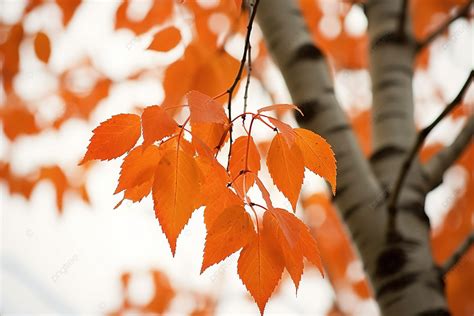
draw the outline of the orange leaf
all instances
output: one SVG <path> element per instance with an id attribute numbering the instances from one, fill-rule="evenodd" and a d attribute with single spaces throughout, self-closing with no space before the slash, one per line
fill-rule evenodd
<path id="1" fill-rule="evenodd" d="M 149 46 L 148 49 L 164 52 L 168 51 L 178 45 L 181 40 L 181 35 L 180 30 L 173 26 L 171 26 L 162 30 L 155 34 L 153 40 Z"/>
<path id="2" fill-rule="evenodd" d="M 160 145 L 160 147 L 163 151 L 168 150 L 172 150 L 176 151 L 179 145 L 179 148 L 186 152 L 186 153 L 192 157 L 194 157 L 195 151 L 193 144 L 192 144 L 181 136 L 179 139 L 179 144 L 178 143 L 178 136 L 172 138 L 167 140 Z"/>
<path id="3" fill-rule="evenodd" d="M 264 227 L 269 230 L 274 240 L 279 246 L 280 253 L 285 262 L 285 266 L 289 273 L 297 290 L 303 271 L 303 256 L 307 257 L 310 261 L 319 268 L 322 274 L 322 266 L 316 242 L 311 235 L 306 225 L 293 214 L 283 209 L 276 208 L 264 213 Z"/>
<path id="4" fill-rule="evenodd" d="M 295 144 L 290 148 L 282 135 L 279 133 L 273 139 L 268 153 L 267 162 L 267 166 L 274 183 L 277 187 L 288 199 L 292 205 L 295 210 L 304 176 L 304 162 L 302 154 L 300 150 Z"/>
<path id="5" fill-rule="evenodd" d="M 143 130 L 143 136 L 144 140 L 143 143 L 144 147 L 148 146 L 154 142 L 162 139 L 175 133 L 178 129 L 177 123 L 173 120 L 170 116 L 162 107 L 156 105 L 154 106 L 150 106 L 145 108 L 143 112 L 141 117 Z"/>
<path id="6" fill-rule="evenodd" d="M 206 207 L 204 213 L 204 219 L 206 227 L 209 230 L 213 225 L 213 224 L 226 208 L 237 205 L 243 206 L 243 202 L 233 191 L 226 187 L 221 187 L 214 191 L 211 199 L 206 200 Z M 204 192 L 204 186 L 203 189 Z"/>
<path id="7" fill-rule="evenodd" d="M 212 227 L 214 222 L 227 207 L 238 205 L 243 206 L 243 201 L 230 189 L 226 186 L 230 181 L 229 175 L 223 166 L 214 158 L 210 159 L 199 157 L 197 161 L 200 169 L 205 176 L 201 187 L 202 197 L 206 206 L 204 213 L 204 219 L 207 230 L 208 230 Z"/>
<path id="8" fill-rule="evenodd" d="M 269 298 L 280 280 L 284 267 L 284 263 L 282 259 L 278 254 L 274 246 L 274 241 L 264 227 L 260 227 L 258 234 L 255 234 L 251 241 L 242 249 L 238 262 L 238 273 L 240 278 L 256 302 L 262 315 Z"/>
<path id="9" fill-rule="evenodd" d="M 140 122 L 140 118 L 138 115 L 130 114 L 120 114 L 111 117 L 111 118 L 103 122 L 93 130 L 94 135 L 92 136 L 86 153 L 83 159 L 80 163 L 81 164 L 93 159 L 108 160 L 119 157 L 134 147 L 140 135 L 141 131 Z"/>
<path id="10" fill-rule="evenodd" d="M 0 109 L 0 118 L 2 119 L 3 131 L 6 137 L 13 141 L 19 136 L 24 135 L 29 135 L 38 133 L 40 130 L 37 125 L 35 119 L 35 115 L 29 111 L 26 107 L 22 105 L 11 101 L 15 101 L 16 97 L 7 99 L 8 104 L 15 104 L 12 106 L 6 106 Z"/>
<path id="11" fill-rule="evenodd" d="M 212 200 L 219 197 L 222 192 L 222 190 L 227 189 L 227 185 L 230 181 L 230 178 L 225 168 L 213 157 L 206 157 L 198 156 L 197 161 L 198 165 L 202 173 L 205 175 L 203 180 L 202 187 L 202 193 L 203 197 L 207 200 Z"/>
<path id="12" fill-rule="evenodd" d="M 282 258 L 284 259 L 286 269 L 287 269 L 297 289 L 303 272 L 303 255 L 298 240 L 299 231 L 297 226 L 293 222 L 292 218 L 287 217 L 283 212 L 293 215 L 286 211 L 279 209 L 272 209 L 274 210 L 265 212 L 263 219 L 263 224 L 265 228 L 269 230 L 273 240 L 277 243 L 280 249 Z"/>
<path id="13" fill-rule="evenodd" d="M 50 41 L 48 37 L 45 33 L 41 32 L 38 32 L 35 37 L 34 43 L 34 47 L 36 55 L 39 59 L 45 63 L 48 63 L 49 58 L 51 52 Z"/>
<path id="14" fill-rule="evenodd" d="M 145 183 L 149 183 L 153 180 L 156 166 L 158 165 L 161 154 L 160 148 L 156 146 L 151 146 L 145 149 L 141 146 L 138 146 L 131 151 L 125 158 L 121 166 L 121 170 L 117 188 L 114 193 L 114 195 L 124 190 L 132 189 Z"/>
<path id="15" fill-rule="evenodd" d="M 151 179 L 138 185 L 125 190 L 124 195 L 124 199 L 126 199 L 130 200 L 134 202 L 138 202 L 140 201 L 150 193 L 153 185 L 153 183 L 154 175 Z"/>
<path id="16" fill-rule="evenodd" d="M 305 165 L 308 169 L 326 179 L 330 184 L 332 189 L 332 193 L 335 194 L 336 186 L 336 160 L 330 145 L 326 141 L 324 138 L 308 130 L 300 128 L 293 129 L 297 133 L 296 143 L 303 155 Z"/>
<path id="17" fill-rule="evenodd" d="M 241 205 L 236 205 L 226 208 L 214 222 L 209 230 L 207 234 L 202 265 L 201 272 L 205 271 L 208 267 L 223 260 L 246 245 L 255 233 L 252 221 L 249 215 Z"/>
<path id="18" fill-rule="evenodd" d="M 164 232 L 168 240 L 173 255 L 175 254 L 177 238 L 184 227 L 190 218 L 194 210 L 200 206 L 200 185 L 201 173 L 193 157 L 179 148 L 176 150 L 169 150 L 164 153 L 156 169 L 155 178 L 153 186 L 153 194 L 155 213 Z"/>
<path id="19" fill-rule="evenodd" d="M 277 119 L 269 117 L 269 121 L 274 125 L 285 139 L 288 144 L 289 147 L 293 146 L 294 142 L 295 142 L 296 134 L 292 127 L 289 125 Z"/>
<path id="20" fill-rule="evenodd" d="M 242 6 L 242 0 L 234 0 L 234 2 L 238 10 L 240 10 Z"/>
<path id="21" fill-rule="evenodd" d="M 222 106 L 220 105 L 210 97 L 200 92 L 196 91 L 190 91 L 187 95 L 188 103 L 190 110 L 190 115 L 191 123 L 218 123 L 225 124 L 227 121 L 227 117 Z"/>
<path id="22" fill-rule="evenodd" d="M 303 222 L 299 221 L 300 239 L 301 246 L 303 250 L 303 255 L 314 265 L 318 268 L 322 276 L 324 276 L 323 267 L 318 247 L 316 241 L 313 237 L 309 231 L 307 226 Z"/>
<path id="23" fill-rule="evenodd" d="M 266 203 L 268 208 L 271 209 L 273 209 L 273 205 L 271 200 L 270 195 L 268 191 L 261 180 L 257 177 L 255 177 L 256 183 L 258 187 L 261 192 L 263 198 Z"/>
<path id="24" fill-rule="evenodd" d="M 203 158 L 207 160 L 211 160 L 214 159 L 214 155 L 216 151 L 211 150 L 211 149 L 208 144 L 207 144 L 202 140 L 194 134 L 193 133 L 192 144 L 198 154 L 198 156 Z M 210 137 L 209 141 L 213 139 L 211 138 Z"/>
<path id="25" fill-rule="evenodd" d="M 271 111 L 290 110 L 295 110 L 299 112 L 302 116 L 304 116 L 303 112 L 295 105 L 291 104 L 272 104 L 274 105 L 267 106 L 259 109 L 257 112 L 258 113 L 266 112 Z"/>
<path id="26" fill-rule="evenodd" d="M 218 151 L 224 143 L 228 129 L 224 124 L 214 123 L 194 123 L 192 125 L 193 143 L 197 143 L 198 139 L 204 143 L 214 154 Z"/>
<path id="27" fill-rule="evenodd" d="M 242 136 L 238 138 L 233 142 L 229 166 L 229 171 L 233 181 L 233 186 L 237 191 L 243 195 L 244 192 L 248 191 L 255 181 L 255 177 L 244 171 L 249 171 L 256 175 L 260 169 L 260 155 L 252 137 L 248 136 Z M 244 179 L 245 180 L 245 191 L 244 189 Z"/>

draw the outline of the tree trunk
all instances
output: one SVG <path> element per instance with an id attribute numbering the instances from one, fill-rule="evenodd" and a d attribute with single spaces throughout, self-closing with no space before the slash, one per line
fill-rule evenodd
<path id="1" fill-rule="evenodd" d="M 412 39 L 409 22 L 403 29 L 404 33 L 400 37 L 398 22 L 403 10 L 403 0 L 372 0 L 367 2 L 367 12 L 369 19 L 371 74 L 373 82 L 373 107 L 374 153 L 369 162 L 362 154 L 350 125 L 336 98 L 325 56 L 314 44 L 296 2 L 292 0 L 261 0 L 257 14 L 257 18 L 273 58 L 282 73 L 294 103 L 302 109 L 306 116 L 299 118 L 300 125 L 321 135 L 332 145 L 338 162 L 337 192 L 334 202 L 349 230 L 362 260 L 382 315 L 449 315 L 444 289 L 443 277 L 433 259 L 431 251 L 429 221 L 424 211 L 425 197 L 429 190 L 422 166 L 417 160 L 412 164 L 398 200 L 395 230 L 389 230 L 388 191 L 392 188 L 404 158 L 415 139 L 416 133 L 413 116 L 412 75 L 416 44 Z"/>

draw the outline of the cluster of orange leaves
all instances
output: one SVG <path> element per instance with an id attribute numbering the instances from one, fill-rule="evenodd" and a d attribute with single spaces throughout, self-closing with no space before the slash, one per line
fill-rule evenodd
<path id="1" fill-rule="evenodd" d="M 11 171 L 10 164 L 0 161 L 0 178 L 9 184 L 9 190 L 10 194 L 19 194 L 29 199 L 34 188 L 43 180 L 50 181 L 53 185 L 56 192 L 56 204 L 59 214 L 62 214 L 63 210 L 65 193 L 70 192 L 77 194 L 84 202 L 89 203 L 90 201 L 85 185 L 82 181 L 78 186 L 75 181 L 71 181 L 60 166 L 55 165 L 42 167 L 38 170 L 29 174 L 21 176 L 17 175 Z"/>
<path id="2" fill-rule="evenodd" d="M 183 123 L 178 124 L 164 107 L 157 105 L 146 107 L 140 117 L 135 114 L 118 114 L 103 122 L 95 129 L 86 153 L 81 164 L 93 159 L 106 160 L 114 159 L 126 154 L 121 167 L 120 175 L 115 193 L 124 192 L 124 198 L 135 202 L 152 193 L 155 213 L 174 255 L 178 237 L 196 209 L 205 206 L 204 217 L 207 233 L 201 272 L 241 249 L 238 265 L 238 274 L 263 313 L 265 305 L 279 281 L 284 269 L 287 269 L 297 288 L 303 272 L 303 257 L 322 270 L 317 246 L 306 225 L 290 212 L 273 206 L 269 193 L 258 175 L 261 168 L 261 158 L 252 136 L 252 128 L 255 122 L 260 122 L 276 132 L 267 154 L 266 164 L 274 183 L 295 209 L 303 181 L 305 168 L 326 178 L 335 192 L 336 178 L 336 162 L 329 144 L 318 135 L 308 130 L 295 128 L 265 113 L 276 110 L 299 109 L 292 104 L 277 104 L 261 108 L 257 113 L 244 112 L 230 121 L 221 105 L 212 98 L 198 91 L 190 91 L 186 96 L 189 115 Z M 239 137 L 231 145 L 231 151 L 227 169 L 216 160 L 219 152 L 228 139 L 234 124 L 244 117 L 251 117 L 248 129 L 244 126 L 247 134 Z M 259 189 L 265 202 L 265 206 L 253 203 L 247 193 L 254 184 Z M 256 207 L 264 210 L 262 217 L 257 214 Z M 143 143 L 134 148 L 142 134 Z"/>
<path id="3" fill-rule="evenodd" d="M 127 29 L 140 36 L 156 26 L 167 22 L 183 5 L 192 12 L 195 31 L 192 42 L 186 45 L 184 56 L 164 69 L 164 81 L 165 101 L 161 104 L 165 108 L 171 108 L 180 102 L 188 91 L 197 90 L 209 95 L 215 95 L 227 88 L 238 66 L 238 62 L 223 49 L 225 39 L 236 33 L 245 33 L 245 10 L 239 17 L 240 0 L 223 0 L 213 7 L 201 7 L 196 1 L 166 0 L 154 1 L 146 16 L 142 20 L 130 19 L 127 13 L 130 1 L 124 0 L 119 6 L 116 14 L 115 29 Z M 6 95 L 5 106 L 0 109 L 4 135 L 13 142 L 21 135 L 35 135 L 50 127 L 38 124 L 34 111 L 18 96 L 13 88 L 13 80 L 20 69 L 20 45 L 26 41 L 32 41 L 37 59 L 47 64 L 55 49 L 46 32 L 40 31 L 34 34 L 25 33 L 22 23 L 23 17 L 46 1 L 32 0 L 27 3 L 22 19 L 13 25 L 0 24 L 1 30 L 7 36 L 0 45 L 2 56 L 2 82 Z M 325 196 L 318 195 L 308 199 L 304 204 L 311 227 L 311 217 L 320 216 L 321 211 L 311 211 L 311 205 L 323 206 L 326 220 L 322 226 L 316 227 L 320 241 L 321 254 L 330 278 L 337 291 L 338 285 L 349 282 L 344 272 L 356 256 L 339 219 Z M 344 30 L 334 38 L 327 38 L 318 25 L 325 13 L 315 0 L 300 0 L 303 14 L 317 43 L 330 58 L 337 69 L 364 69 L 367 65 L 367 35 L 353 36 Z M 468 186 L 462 196 L 449 212 L 442 227 L 435 232 L 433 244 L 435 256 L 441 263 L 463 239 L 471 227 L 472 207 L 472 177 L 470 173 Z M 65 101 L 65 112 L 50 126 L 57 129 L 63 123 L 72 118 L 88 119 L 100 101 L 106 98 L 114 81 L 104 77 L 100 78 L 88 93 L 79 94 L 68 87 L 65 83 L 69 74 L 76 66 L 61 74 L 58 95 Z M 19 176 L 13 173 L 8 162 L 1 162 L 0 176 L 8 185 L 11 193 L 19 193 L 28 198 L 39 179 L 50 179 L 56 188 L 58 209 L 61 210 L 63 193 L 71 188 L 69 184 L 64 187 L 60 184 L 71 183 L 69 179 L 64 180 L 65 172 L 56 166 L 45 166 L 26 176 Z M 454 6 L 464 4 L 466 0 L 412 0 L 410 4 L 416 38 L 421 39 L 443 22 Z M 468 295 L 472 292 L 472 274 L 469 270 L 472 264 L 461 264 L 448 275 L 447 288 L 450 305 L 456 315 L 470 314 L 474 309 Z M 169 51 L 181 43 L 181 35 L 175 26 L 167 26 L 157 31 L 149 48 L 159 52 Z M 209 28 L 209 20 L 215 14 L 225 15 L 233 25 L 229 33 L 223 39 Z M 80 5 L 80 0 L 54 0 L 61 10 L 63 24 L 66 28 Z M 367 154 L 370 150 L 368 113 L 353 120 L 354 127 L 364 135 L 360 139 Z M 259 80 L 259 61 L 267 59 L 263 43 L 259 42 L 259 55 L 253 61 L 254 70 L 252 75 Z M 429 49 L 420 53 L 417 67 L 428 67 Z M 338 19 L 342 22 L 352 4 L 342 1 Z M 126 195 L 132 199 L 142 196 L 143 192 L 124 189 Z M 358 286 L 356 292 L 362 297 L 368 296 L 366 285 Z M 141 70 L 127 78 L 133 81 L 148 70 Z M 473 251 L 467 254 L 463 262 L 473 262 Z M 333 247 L 324 247 L 324 238 L 330 238 Z M 87 201 L 87 193 L 83 186 L 78 190 Z M 469 170 L 473 170 L 464 157 L 461 162 Z M 203 136 L 212 137 L 213 133 L 203 132 Z M 352 53 L 347 55 L 348 47 Z M 45 168 L 51 171 L 43 173 Z M 91 66 L 87 60 L 86 65 Z"/>
<path id="4" fill-rule="evenodd" d="M 129 271 L 122 273 L 120 280 L 121 280 L 122 294 L 121 292 L 122 299 L 120 306 L 107 314 L 113 316 L 126 315 L 130 313 L 137 314 L 147 314 L 162 315 L 169 311 L 172 304 L 178 295 L 182 295 L 191 298 L 193 302 L 193 307 L 189 314 L 191 316 L 209 316 L 214 315 L 216 300 L 211 295 L 197 292 L 184 288 L 177 288 L 163 271 L 153 269 L 145 272 L 152 280 L 154 292 L 150 300 L 146 303 L 138 303 L 133 301 L 130 297 L 130 285 L 132 278 L 140 274 L 138 271 L 129 272 Z"/>

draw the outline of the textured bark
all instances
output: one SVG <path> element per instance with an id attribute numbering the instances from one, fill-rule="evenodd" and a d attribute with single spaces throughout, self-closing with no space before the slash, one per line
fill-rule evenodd
<path id="1" fill-rule="evenodd" d="M 372 164 L 379 180 L 384 187 L 391 188 L 397 176 L 397 172 L 387 172 L 388 168 L 395 170 L 399 169 L 407 152 L 415 141 L 416 132 L 413 117 L 414 109 L 412 88 L 413 64 L 416 47 L 416 43 L 413 39 L 410 22 L 405 25 L 403 34 L 399 34 L 399 25 L 402 12 L 402 0 L 380 1 L 367 1 L 366 10 L 369 22 L 370 54 L 370 73 L 372 81 L 373 140 L 374 148 L 372 159 Z M 406 23 L 411 20 L 405 19 Z"/>
<path id="2" fill-rule="evenodd" d="M 409 18 L 403 19 L 408 22 L 401 37 L 399 24 L 404 0 L 369 0 L 366 9 L 369 19 L 371 74 L 373 82 L 373 107 L 374 153 L 369 163 L 363 156 L 346 118 L 337 101 L 324 55 L 314 44 L 295 1 L 287 0 L 261 0 L 257 18 L 266 40 L 269 50 L 282 73 L 294 102 L 301 107 L 306 116 L 298 120 L 302 127 L 310 129 L 326 138 L 333 147 L 338 162 L 337 191 L 334 201 L 351 234 L 361 258 L 383 315 L 449 315 L 444 292 L 444 283 L 439 268 L 435 266 L 431 253 L 429 221 L 424 211 L 426 174 L 418 160 L 413 163 L 403 186 L 397 208 L 396 231 L 388 231 L 387 194 L 396 178 L 402 162 L 417 136 L 413 118 L 413 97 L 412 88 L 413 60 L 417 44 L 412 40 Z"/>

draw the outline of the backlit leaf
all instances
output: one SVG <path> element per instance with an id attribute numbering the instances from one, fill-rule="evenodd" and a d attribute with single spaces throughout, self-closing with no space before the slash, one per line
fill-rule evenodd
<path id="1" fill-rule="evenodd" d="M 94 129 L 87 151 L 83 159 L 80 163 L 81 164 L 93 159 L 108 160 L 119 157 L 134 147 L 141 133 L 140 118 L 138 115 L 130 114 L 120 114 L 111 117 L 111 118 L 101 123 L 98 127 Z"/>
<path id="2" fill-rule="evenodd" d="M 187 95 L 188 103 L 190 111 L 191 124 L 196 123 L 218 123 L 225 124 L 227 121 L 227 117 L 222 106 L 220 105 L 210 97 L 200 92 L 196 91 L 190 91 Z"/>
<path id="3" fill-rule="evenodd" d="M 150 106 L 145 108 L 143 112 L 141 117 L 143 130 L 143 137 L 144 139 L 143 144 L 145 147 L 151 144 L 156 141 L 158 141 L 177 132 L 178 128 L 176 123 L 166 111 L 162 107 L 154 105 L 156 106 Z"/>
<path id="4" fill-rule="evenodd" d="M 291 126 L 277 119 L 269 117 L 269 121 L 274 125 L 285 139 L 289 147 L 292 147 L 295 141 L 296 136 L 295 132 Z"/>
<path id="5" fill-rule="evenodd" d="M 151 192 L 153 184 L 154 176 L 151 179 L 138 185 L 125 190 L 124 195 L 124 199 L 126 199 L 130 200 L 134 202 L 139 202 Z"/>
<path id="6" fill-rule="evenodd" d="M 121 170 L 117 188 L 116 189 L 114 195 L 124 190 L 128 190 L 141 185 L 146 182 L 149 183 L 153 180 L 156 166 L 157 166 L 161 157 L 161 152 L 159 148 L 153 145 L 145 149 L 141 146 L 134 148 L 125 158 L 121 166 Z"/>
<path id="7" fill-rule="evenodd" d="M 297 289 L 303 272 L 303 257 L 302 250 L 300 247 L 298 238 L 299 232 L 297 227 L 282 214 L 280 214 L 280 209 L 273 209 L 275 210 L 265 212 L 263 219 L 263 225 L 270 233 L 274 242 L 278 244 L 281 255 L 285 263 L 285 266 L 289 273 Z M 291 215 L 288 211 L 282 210 L 282 211 Z"/>
<path id="8" fill-rule="evenodd" d="M 275 248 L 274 241 L 269 233 L 264 227 L 260 227 L 258 234 L 255 234 L 251 241 L 242 249 L 238 262 L 238 274 L 243 283 L 256 302 L 262 315 L 264 311 L 265 306 L 278 283 L 283 272 L 284 267 L 284 263 L 281 257 Z"/>
<path id="9" fill-rule="evenodd" d="M 304 116 L 303 112 L 295 105 L 291 104 L 275 104 L 261 108 L 257 111 L 257 113 L 261 113 L 271 111 L 290 110 L 295 110 L 299 112 L 302 116 Z"/>
<path id="10" fill-rule="evenodd" d="M 295 132 L 297 134 L 296 143 L 303 155 L 305 165 L 308 169 L 326 179 L 330 184 L 332 189 L 332 193 L 335 194 L 336 188 L 336 160 L 330 145 L 326 141 L 324 138 L 308 130 L 296 127 Z"/>
<path id="11" fill-rule="evenodd" d="M 216 123 L 192 123 L 193 143 L 199 140 L 209 147 L 209 148 L 214 154 L 220 149 L 226 139 L 228 128 L 224 124 Z"/>
<path id="12" fill-rule="evenodd" d="M 235 205 L 226 208 L 214 222 L 209 230 L 207 234 L 201 273 L 207 269 L 210 266 L 221 261 L 240 249 L 245 246 L 255 233 L 252 221 L 249 215 L 245 210 L 243 206 Z"/>
<path id="13" fill-rule="evenodd" d="M 230 182 L 230 178 L 224 167 L 214 158 L 210 159 L 198 157 L 197 162 L 200 169 L 204 175 L 203 183 L 201 187 L 203 202 L 206 206 L 204 213 L 204 220 L 207 230 L 208 230 L 212 227 L 214 222 L 222 213 L 228 207 L 237 205 L 243 207 L 243 201 L 230 189 L 226 186 Z"/>
<path id="14" fill-rule="evenodd" d="M 296 144 L 296 143 L 290 148 L 283 136 L 279 132 L 273 139 L 267 157 L 267 166 L 274 183 L 277 187 L 288 199 L 295 210 L 303 181 L 304 175 L 304 162 L 302 154 Z"/>
<path id="15" fill-rule="evenodd" d="M 232 146 L 232 150 L 229 165 L 229 170 L 233 183 L 234 188 L 243 195 L 244 192 L 248 191 L 253 184 L 255 180 L 254 176 L 260 169 L 260 155 L 252 137 L 248 136 L 241 136 L 235 140 Z M 250 171 L 253 175 L 244 171 Z M 244 183 L 245 184 L 245 191 L 244 189 Z"/>
<path id="16" fill-rule="evenodd" d="M 153 194 L 155 213 L 164 232 L 168 240 L 173 255 L 175 254 L 177 238 L 186 224 L 189 220 L 194 210 L 199 207 L 201 202 L 199 197 L 201 176 L 200 171 L 193 157 L 179 148 L 176 150 L 169 150 L 164 153 L 156 169 L 155 177 L 153 187 Z"/>
<path id="17" fill-rule="evenodd" d="M 272 209 L 273 207 L 272 201 L 271 200 L 270 195 L 268 191 L 261 180 L 259 179 L 261 178 L 256 177 L 256 183 L 258 187 L 261 192 L 263 198 L 267 205 L 267 208 Z"/>
<path id="18" fill-rule="evenodd" d="M 303 272 L 303 257 L 307 257 L 309 261 L 318 267 L 322 274 L 322 266 L 316 242 L 311 235 L 306 225 L 293 214 L 283 209 L 277 208 L 265 212 L 263 224 L 270 232 L 279 247 L 280 253 L 284 260 L 286 269 L 287 269 L 294 283 L 297 289 Z"/>

